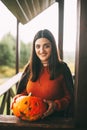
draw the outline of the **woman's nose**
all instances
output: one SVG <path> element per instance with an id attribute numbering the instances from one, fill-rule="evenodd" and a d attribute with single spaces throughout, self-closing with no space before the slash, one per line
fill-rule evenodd
<path id="1" fill-rule="evenodd" d="M 44 51 L 44 47 L 41 47 L 40 49 L 40 53 L 42 53 Z"/>

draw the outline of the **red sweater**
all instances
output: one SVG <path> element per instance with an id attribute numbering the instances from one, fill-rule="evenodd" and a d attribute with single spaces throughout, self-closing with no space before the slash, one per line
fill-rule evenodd
<path id="1" fill-rule="evenodd" d="M 64 80 L 64 76 L 62 74 L 57 78 L 53 80 L 48 79 L 50 78 L 50 75 L 46 67 L 44 67 L 44 69 L 42 73 L 40 75 L 37 81 L 35 82 L 33 82 L 29 80 L 26 87 L 26 92 L 29 94 L 31 91 L 32 95 L 39 97 L 43 99 L 51 100 L 55 101 L 58 105 L 58 111 L 66 109 L 69 104 L 70 100 L 71 99 L 70 94 L 67 88 Z"/>

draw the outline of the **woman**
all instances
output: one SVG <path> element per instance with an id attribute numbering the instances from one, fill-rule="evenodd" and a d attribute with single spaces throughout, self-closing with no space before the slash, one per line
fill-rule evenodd
<path id="1" fill-rule="evenodd" d="M 27 95 L 30 93 L 35 96 L 42 98 L 48 105 L 48 108 L 46 112 L 44 113 L 42 118 L 46 117 L 52 114 L 52 113 L 56 113 L 61 116 L 63 116 L 68 113 L 67 112 L 67 111 L 72 103 L 73 97 L 73 82 L 71 73 L 67 65 L 67 64 L 60 60 L 59 54 L 57 51 L 57 49 L 55 39 L 53 35 L 49 30 L 45 29 L 46 30 L 42 30 L 38 31 L 34 38 L 33 43 L 33 48 L 31 57 L 29 62 L 26 66 L 21 79 L 18 85 L 17 95 L 15 96 L 13 104 L 19 96 L 23 95 Z"/>

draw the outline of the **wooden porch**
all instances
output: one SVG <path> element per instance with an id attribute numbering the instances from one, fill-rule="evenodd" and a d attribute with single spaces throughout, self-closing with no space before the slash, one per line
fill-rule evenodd
<path id="1" fill-rule="evenodd" d="M 30 130 L 35 130 L 44 129 L 42 130 L 50 129 L 67 128 L 86 128 L 87 126 L 87 77 L 87 55 L 87 1 L 85 0 L 77 0 L 77 32 L 76 49 L 75 72 L 75 111 L 74 111 L 75 113 L 73 118 L 60 118 L 56 117 L 52 118 L 49 118 L 43 121 L 32 122 L 28 122 L 20 120 L 16 117 L 12 115 L 8 115 L 9 114 L 9 111 L 7 113 L 7 115 L 4 115 L 3 115 L 2 111 L 0 113 L 0 129 L 3 128 L 9 129 L 12 128 L 30 128 Z M 59 2 L 59 22 L 59 48 L 61 53 L 61 58 L 63 58 L 63 14 L 64 0 L 57 0 L 57 2 Z M 10 98 L 11 94 L 14 95 L 10 90 L 12 86 L 11 87 L 2 93 L 1 87 L 1 94 L 5 95 L 4 97 L 4 101 L 7 101 L 8 105 L 7 104 L 8 108 L 7 109 L 9 110 L 10 105 Z M 3 101 L 1 107 L 0 105 L 0 110 L 1 110 L 3 110 L 3 106 L 4 102 Z M 20 75 L 19 78 L 20 80 Z M 15 84 L 17 81 L 16 79 L 16 81 Z M 7 84 L 6 85 L 7 87 Z"/>

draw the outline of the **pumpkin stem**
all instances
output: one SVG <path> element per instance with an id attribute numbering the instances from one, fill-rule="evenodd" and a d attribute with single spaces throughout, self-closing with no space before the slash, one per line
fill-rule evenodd
<path id="1" fill-rule="evenodd" d="M 29 96 L 33 95 L 32 94 L 31 91 L 28 95 Z"/>

